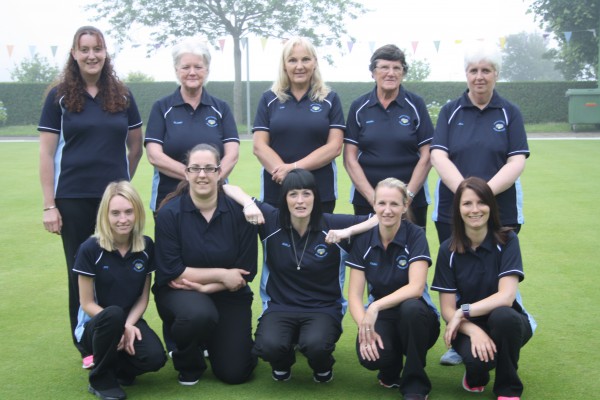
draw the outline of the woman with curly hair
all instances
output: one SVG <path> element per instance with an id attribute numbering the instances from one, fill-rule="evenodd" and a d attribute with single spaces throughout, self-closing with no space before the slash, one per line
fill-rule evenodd
<path id="1" fill-rule="evenodd" d="M 142 154 L 142 122 L 137 106 L 131 93 L 115 74 L 102 32 L 93 26 L 85 26 L 78 29 L 74 36 L 72 47 L 58 84 L 50 89 L 43 108 L 38 129 L 40 133 L 40 178 L 43 196 L 43 223 L 46 231 L 61 235 L 67 266 L 69 289 L 69 313 L 72 333 L 77 325 L 77 313 L 79 306 L 77 278 L 71 273 L 77 249 L 94 231 L 95 220 L 101 197 L 108 183 L 132 178 Z M 84 360 L 84 368 L 90 368 L 93 359 L 72 337 Z"/>

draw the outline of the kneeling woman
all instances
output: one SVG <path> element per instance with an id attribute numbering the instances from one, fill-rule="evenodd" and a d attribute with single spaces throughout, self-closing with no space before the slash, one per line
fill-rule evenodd
<path id="1" fill-rule="evenodd" d="M 109 183 L 99 205 L 95 234 L 81 245 L 76 258 L 73 271 L 78 275 L 80 302 L 79 322 L 74 335 L 89 354 L 93 354 L 94 366 L 89 375 L 89 391 L 100 398 L 123 399 L 127 396 L 120 386 L 131 384 L 137 375 L 160 369 L 166 363 L 166 356 L 160 339 L 142 318 L 148 304 L 152 272 L 155 270 L 153 241 L 143 234 L 145 219 L 143 204 L 138 194 L 128 181 Z"/>
<path id="2" fill-rule="evenodd" d="M 440 304 L 443 318 L 447 323 L 444 339 L 447 346 L 452 346 L 463 358 L 466 370 L 462 382 L 464 389 L 471 392 L 482 392 L 490 379 L 489 371 L 496 367 L 496 376 L 493 391 L 500 399 L 519 399 L 524 388 L 517 374 L 520 350 L 532 336 L 536 323 L 523 307 L 517 284 L 524 278 L 520 248 L 517 236 L 512 230 L 501 226 L 499 212 L 493 192 L 485 181 L 471 176 L 460 183 L 455 193 L 452 209 L 453 215 L 452 236 L 440 245 L 432 289 L 440 292 Z"/>
<path id="3" fill-rule="evenodd" d="M 257 227 L 246 223 L 241 207 L 222 193 L 220 189 L 220 161 L 219 152 L 209 144 L 199 144 L 189 152 L 185 173 L 187 179 L 178 185 L 177 191 L 166 197 L 157 213 L 155 231 L 157 266 L 156 284 L 153 288 L 158 312 L 176 346 L 172 354 L 174 367 L 179 373 L 179 383 L 183 385 L 195 385 L 207 367 L 204 359 L 203 350 L 208 350 L 213 373 L 221 381 L 232 384 L 243 383 L 249 379 L 257 363 L 256 357 L 252 355 L 252 305 L 253 294 L 247 283 L 255 277 L 257 265 Z"/>
<path id="4" fill-rule="evenodd" d="M 345 270 L 342 258 L 349 249 L 349 243 L 345 240 L 338 244 L 331 243 L 327 235 L 334 236 L 334 241 L 348 237 L 353 233 L 348 227 L 358 224 L 364 230 L 374 225 L 376 220 L 370 221 L 367 216 L 341 215 L 322 213 L 320 196 L 315 179 L 311 172 L 301 169 L 294 169 L 289 172 L 282 182 L 278 209 L 266 203 L 254 204 L 251 198 L 235 186 L 225 185 L 225 192 L 245 207 L 247 218 L 254 223 L 265 223 L 259 229 L 264 255 L 261 283 L 261 295 L 263 310 L 255 335 L 254 353 L 271 364 L 273 380 L 285 381 L 290 379 L 292 366 L 295 362 L 295 347 L 307 357 L 315 383 L 329 382 L 333 377 L 333 367 L 335 360 L 332 355 L 342 331 L 342 319 L 346 308 L 343 293 Z"/>
<path id="5" fill-rule="evenodd" d="M 426 399 L 431 389 L 431 383 L 425 371 L 427 350 L 433 346 L 439 335 L 439 317 L 427 291 L 427 272 L 431 262 L 428 246 L 423 229 L 405 219 L 408 205 L 406 186 L 399 179 L 387 178 L 376 185 L 374 199 L 374 209 L 379 220 L 379 225 L 356 237 L 347 264 L 351 268 L 348 293 L 350 312 L 358 326 L 357 349 L 360 363 L 369 370 L 379 370 L 378 378 L 381 385 L 388 388 L 399 388 L 405 399 Z M 363 303 L 363 297 L 368 283 L 370 302 L 366 308 Z"/>

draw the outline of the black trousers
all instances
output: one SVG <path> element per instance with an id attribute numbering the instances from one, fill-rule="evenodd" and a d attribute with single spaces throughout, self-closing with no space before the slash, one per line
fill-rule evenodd
<path id="1" fill-rule="evenodd" d="M 409 212 L 410 212 L 411 222 L 415 223 L 416 225 L 421 226 L 425 231 L 427 220 L 427 215 L 428 205 L 420 207 L 415 207 L 411 206 Z M 353 205 L 355 215 L 362 215 L 375 214 L 375 213 L 372 207 L 369 207 Z"/>
<path id="2" fill-rule="evenodd" d="M 135 325 L 141 331 L 142 339 L 134 341 L 135 355 L 130 355 L 124 351 L 117 351 L 117 346 L 120 341 L 124 331 L 124 327 L 127 316 L 119 306 L 109 306 L 95 316 L 86 324 L 81 340 L 81 345 L 88 353 L 94 355 L 94 368 L 90 371 L 89 378 L 90 383 L 96 390 L 103 390 L 113 388 L 118 386 L 117 378 L 133 378 L 146 372 L 157 371 L 166 363 L 166 356 L 160 339 L 144 320 L 140 319 Z"/>
<path id="3" fill-rule="evenodd" d="M 74 336 L 74 332 L 77 325 L 77 317 L 79 309 L 79 299 L 78 276 L 72 271 L 79 246 L 94 233 L 97 211 L 101 198 L 67 199 L 60 199 L 55 199 L 56 205 L 61 215 L 63 225 L 61 231 L 61 237 L 67 266 L 68 288 L 68 307 L 70 326 L 70 331 L 73 342 L 83 357 L 90 354 L 83 349 Z"/>
<path id="4" fill-rule="evenodd" d="M 427 350 L 434 345 L 439 335 L 440 329 L 439 319 L 435 312 L 421 299 L 408 299 L 392 309 L 381 311 L 375 324 L 375 331 L 382 337 L 384 349 L 378 349 L 380 358 L 374 361 L 362 360 L 357 336 L 356 349 L 360 364 L 370 370 L 379 370 L 381 379 L 386 382 L 392 382 L 400 379 L 400 391 L 404 394 L 428 394 L 431 390 L 432 385 L 425 371 Z"/>
<path id="5" fill-rule="evenodd" d="M 456 339 L 452 341 L 452 347 L 461 355 L 466 369 L 467 381 L 470 386 L 485 386 L 490 380 L 489 371 L 496 368 L 495 381 L 493 391 L 497 396 L 520 397 L 523 391 L 523 385 L 517 373 L 520 350 L 532 336 L 532 331 L 527 316 L 518 312 L 510 307 L 499 307 L 491 312 L 486 320 L 472 321 L 485 331 L 496 344 L 497 352 L 493 361 L 486 362 L 473 357 L 471 350 L 471 339 L 467 336 L 458 332 Z"/>
<path id="6" fill-rule="evenodd" d="M 177 371 L 199 378 L 207 368 L 203 353 L 204 349 L 208 350 L 212 371 L 217 378 L 226 383 L 235 384 L 247 382 L 257 364 L 257 358 L 251 353 L 253 345 L 252 334 L 252 314 L 251 305 L 253 297 L 252 292 L 232 294 L 228 292 L 222 292 L 210 295 L 188 290 L 178 290 L 165 286 L 156 291 L 155 298 L 158 312 L 165 325 L 169 327 L 169 333 L 176 347 L 172 355 L 174 367 Z"/>
<path id="7" fill-rule="evenodd" d="M 335 362 L 332 354 L 341 335 L 342 331 L 341 323 L 329 314 L 317 312 L 305 312 L 297 313 L 271 312 L 261 316 L 256 332 L 253 353 L 270 363 L 273 370 L 284 371 L 290 370 L 295 361 L 295 346 L 307 359 L 309 365 L 315 373 L 322 373 L 330 371 Z"/>

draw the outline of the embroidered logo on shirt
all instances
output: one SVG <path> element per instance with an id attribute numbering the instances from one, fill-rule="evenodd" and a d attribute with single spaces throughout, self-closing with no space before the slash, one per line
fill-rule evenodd
<path id="1" fill-rule="evenodd" d="M 183 121 L 173 121 L 173 125 L 182 125 L 183 123 Z"/>
<path id="2" fill-rule="evenodd" d="M 373 120 L 368 120 L 364 122 L 366 123 L 364 124 L 372 124 L 376 122 Z"/>
<path id="3" fill-rule="evenodd" d="M 110 267 L 107 265 L 105 265 L 101 268 L 104 270 L 109 270 Z"/>
<path id="4" fill-rule="evenodd" d="M 207 126 L 213 128 L 218 126 L 218 120 L 214 116 L 210 116 L 205 119 L 206 123 Z"/>
<path id="5" fill-rule="evenodd" d="M 315 247 L 315 256 L 321 258 L 322 258 L 326 257 L 328 253 L 327 250 L 327 246 L 323 244 L 320 244 Z"/>
<path id="6" fill-rule="evenodd" d="M 290 243 L 286 242 L 282 242 L 281 245 L 284 247 L 291 248 L 291 247 Z"/>
<path id="7" fill-rule="evenodd" d="M 405 255 L 401 255 L 396 258 L 396 267 L 402 270 L 408 268 L 408 260 L 406 256 Z"/>
<path id="8" fill-rule="evenodd" d="M 398 121 L 400 125 L 405 126 L 411 125 L 410 124 L 410 117 L 406 115 L 402 115 L 398 117 Z"/>
<path id="9" fill-rule="evenodd" d="M 322 110 L 322 106 L 320 104 L 314 103 L 310 105 L 310 111 L 314 113 L 321 112 Z"/>
<path id="10" fill-rule="evenodd" d="M 493 123 L 493 130 L 497 132 L 502 132 L 506 131 L 506 125 L 504 121 L 500 120 Z"/>
<path id="11" fill-rule="evenodd" d="M 144 264 L 143 260 L 137 259 L 134 261 L 133 262 L 133 270 L 136 272 L 143 272 L 145 268 L 145 264 Z"/>

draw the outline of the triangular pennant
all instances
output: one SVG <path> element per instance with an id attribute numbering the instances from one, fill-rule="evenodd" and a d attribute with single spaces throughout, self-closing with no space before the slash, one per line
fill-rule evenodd
<path id="1" fill-rule="evenodd" d="M 436 50 L 436 53 L 439 52 L 440 40 L 436 40 L 435 42 L 434 40 L 434 46 Z"/>
<path id="2" fill-rule="evenodd" d="M 411 43 L 413 51 L 413 54 L 416 53 L 417 48 L 419 43 L 418 41 L 412 41 Z"/>
<path id="3" fill-rule="evenodd" d="M 374 41 L 370 41 L 369 44 L 370 52 L 373 53 L 374 51 L 375 46 L 375 42 Z"/>
<path id="4" fill-rule="evenodd" d="M 223 53 L 225 45 L 225 40 L 227 39 L 219 39 L 218 42 L 221 50 Z"/>
<path id="5" fill-rule="evenodd" d="M 571 38 L 572 32 L 570 31 L 566 31 L 565 33 L 564 31 L 565 38 L 567 43 L 569 43 Z"/>
<path id="6" fill-rule="evenodd" d="M 348 41 L 347 44 L 349 53 L 351 53 L 353 48 L 354 42 L 352 41 Z"/>
<path id="7" fill-rule="evenodd" d="M 245 50 L 246 47 L 248 43 L 248 38 L 246 37 L 243 38 L 242 37 L 240 43 L 243 50 Z"/>
<path id="8" fill-rule="evenodd" d="M 32 59 L 33 57 L 34 59 L 34 57 L 36 53 L 36 46 L 34 45 L 30 45 L 29 48 L 30 54 Z"/>
<path id="9" fill-rule="evenodd" d="M 263 51 L 265 50 L 268 39 L 267 37 L 261 37 L 261 44 Z"/>
<path id="10" fill-rule="evenodd" d="M 14 49 L 14 45 L 7 45 L 7 49 L 9 57 L 10 59 L 12 56 L 12 54 Z"/>
<path id="11" fill-rule="evenodd" d="M 500 45 L 501 49 L 504 49 L 505 47 L 506 41 L 506 37 L 500 37 L 499 42 L 500 40 Z"/>
<path id="12" fill-rule="evenodd" d="M 54 59 L 56 56 L 56 54 L 58 46 L 54 45 L 55 46 L 51 46 L 51 51 Z"/>

